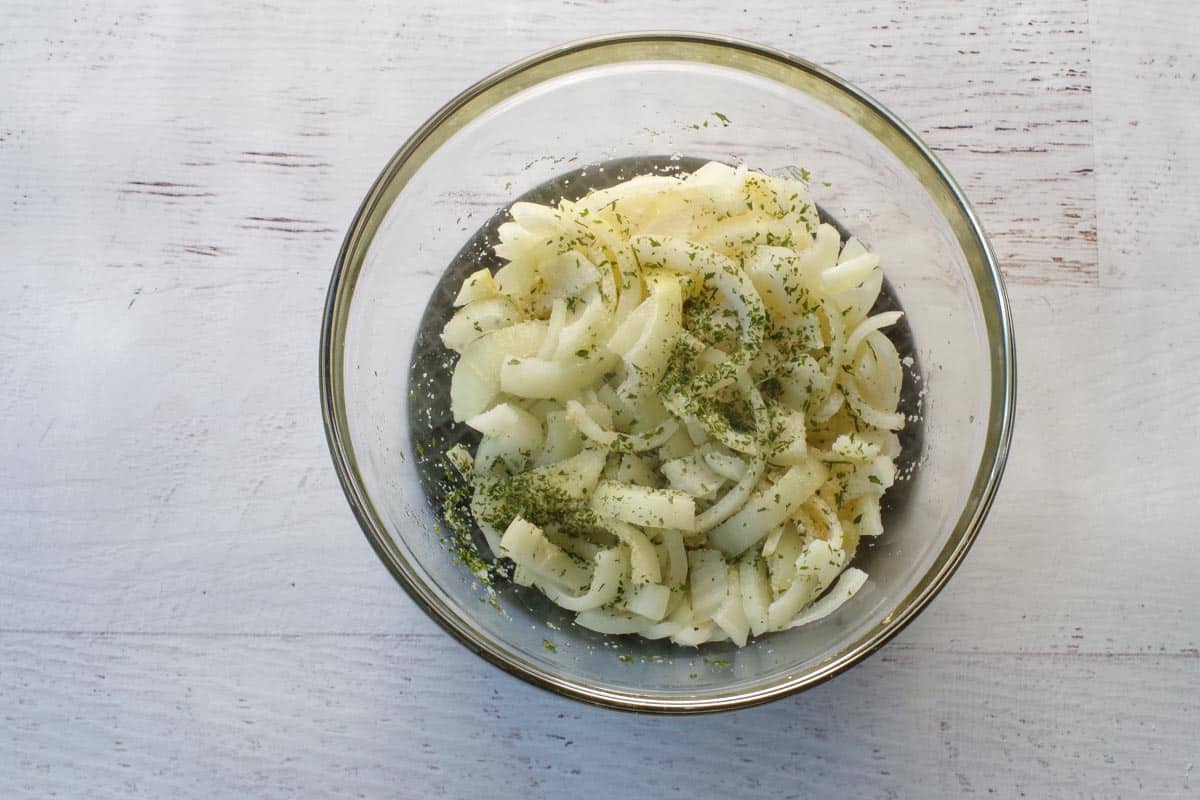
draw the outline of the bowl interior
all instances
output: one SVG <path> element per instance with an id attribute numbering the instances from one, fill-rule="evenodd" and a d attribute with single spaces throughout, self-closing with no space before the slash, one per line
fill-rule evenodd
<path id="1" fill-rule="evenodd" d="M 413 138 L 382 175 L 351 230 L 331 291 L 325 343 L 327 409 L 335 455 L 352 503 L 380 555 L 418 600 L 471 646 L 527 678 L 597 702 L 662 710 L 695 710 L 754 702 L 823 678 L 875 647 L 906 621 L 943 582 L 971 541 L 995 485 L 1007 435 L 1011 365 L 1002 292 L 982 235 L 936 163 L 879 108 L 818 70 L 765 51 L 691 37 L 646 37 L 586 44 L 545 55 L 458 99 Z M 884 536 L 860 552 L 855 564 L 871 574 L 866 587 L 834 615 L 810 626 L 765 637 L 740 651 L 725 643 L 687 649 L 625 637 L 603 637 L 579 628 L 536 593 L 501 584 L 493 597 L 452 554 L 444 524 L 421 484 L 431 447 L 460 435 L 428 388 L 447 378 L 453 360 L 418 335 L 432 297 L 435 317 L 451 290 L 443 277 L 472 236 L 516 196 L 591 164 L 584 179 L 610 183 L 628 176 L 594 166 L 653 154 L 742 163 L 770 173 L 805 168 L 813 174 L 813 195 L 825 211 L 881 255 L 890 286 L 906 312 L 919 371 L 911 374 L 905 397 L 920 414 L 924 446 L 910 436 L 911 470 L 890 504 Z"/>

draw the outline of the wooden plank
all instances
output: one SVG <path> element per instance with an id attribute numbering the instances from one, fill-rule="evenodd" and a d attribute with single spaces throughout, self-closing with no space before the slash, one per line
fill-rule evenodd
<path id="1" fill-rule="evenodd" d="M 1199 760 L 1192 716 L 1200 683 L 1197 653 L 1084 657 L 1042 653 L 1018 656 L 934 651 L 898 643 L 863 665 L 804 695 L 745 712 L 681 719 L 626 715 L 582 706 L 503 677 L 440 636 L 62 636 L 8 635 L 0 638 L 0 680 L 0 786 L 19 795 L 210 797 L 216 795 L 469 797 L 561 796 L 598 786 L 620 797 L 702 791 L 711 795 L 795 798 L 846 793 L 875 797 L 976 795 L 1019 796 L 1184 796 L 1197 789 L 1193 763 Z M 1079 708 L 1096 708 L 1096 714 L 1081 718 Z"/>
<path id="2" fill-rule="evenodd" d="M 204 9 L 63 10 L 15 17 L 3 58 L 16 79 L 5 86 L 6 107 L 19 109 L 6 125 L 0 149 L 25 224 L 7 224 L 17 251 L 88 253 L 87 238 L 103 230 L 107 247 L 127 245 L 145 261 L 215 270 L 256 252 L 256 241 L 289 241 L 292 258 L 329 253 L 369 180 L 396 146 L 428 113 L 476 78 L 521 55 L 589 31 L 612 29 L 611 11 L 603 4 L 583 3 L 561 16 L 556 3 L 523 3 L 519 11 L 470 9 L 442 1 L 414 15 L 401 6 L 378 9 L 369 22 L 335 5 L 304 8 L 304 14 L 269 5 Z M 1064 1 L 965 6 L 947 2 L 896 9 L 811 6 L 799 19 L 789 3 L 769 3 L 750 9 L 714 5 L 705 16 L 711 30 L 764 41 L 828 65 L 892 106 L 940 152 L 979 206 L 1013 281 L 1089 283 L 1095 280 L 1087 20 L 1083 3 Z M 679 21 L 666 9 L 642 3 L 621 18 L 627 28 L 660 28 Z M 50 238 L 40 226 L 99 212 L 94 228 L 59 224 Z M 74 170 L 60 160 L 85 159 Z"/>
<path id="3" fill-rule="evenodd" d="M 1200 288 L 1200 270 L 1193 268 L 1194 255 L 1200 248 L 1200 195 L 1195 188 L 1200 181 L 1200 152 L 1195 131 L 1200 124 L 1200 61 L 1194 43 L 1200 24 L 1200 8 L 1193 4 L 1161 4 L 1138 10 L 1136 24 L 1129 24 L 1129 6 L 1112 0 L 1091 2 L 1096 70 L 1095 129 L 1097 210 L 1103 224 L 1101 279 L 1105 285 L 1138 288 L 1150 286 Z"/>

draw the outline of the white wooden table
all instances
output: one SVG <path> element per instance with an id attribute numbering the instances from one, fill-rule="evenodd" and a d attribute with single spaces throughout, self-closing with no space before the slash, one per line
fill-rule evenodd
<path id="1" fill-rule="evenodd" d="M 1200 787 L 1200 592 L 1196 487 L 1200 464 L 1200 134 L 1200 10 L 1186 3 L 1065 0 L 872 4 L 700 1 L 683 17 L 670 3 L 540 2 L 319 4 L 139 2 L 41 4 L 25 0 L 0 8 L 0 265 L 7 310 L 0 352 L 0 797 L 512 797 L 1196 796 Z M 683 720 L 634 716 L 585 707 L 526 686 L 473 657 L 424 618 L 375 558 L 344 504 L 325 450 L 316 395 L 316 336 L 328 275 L 345 226 L 379 168 L 408 133 L 452 94 L 513 59 L 566 39 L 613 30 L 685 26 L 757 40 L 812 58 L 856 82 L 910 122 L 942 156 L 976 203 L 1004 264 L 1014 308 L 1020 365 L 1018 428 L 1006 479 L 984 533 L 951 585 L 913 626 L 871 660 L 809 693 L 745 712 Z"/>

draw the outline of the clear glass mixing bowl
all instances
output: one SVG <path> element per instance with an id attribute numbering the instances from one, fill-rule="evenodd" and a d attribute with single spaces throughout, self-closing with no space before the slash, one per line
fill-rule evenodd
<path id="1" fill-rule="evenodd" d="M 848 83 L 807 61 L 743 42 L 693 34 L 646 33 L 606 37 L 565 45 L 508 67 L 454 98 L 405 142 L 377 179 L 353 222 L 333 273 L 323 322 L 320 361 L 321 402 L 333 460 L 351 507 L 380 558 L 420 606 L 469 648 L 517 676 L 572 697 L 619 708 L 666 712 L 695 712 L 748 706 L 814 685 L 861 660 L 905 627 L 948 580 L 976 536 L 995 492 L 1009 447 L 1015 397 L 1015 367 L 1010 315 L 1000 274 L 981 227 L 956 183 L 921 141 L 886 109 Z M 585 165 L 671 155 L 742 163 L 767 172 L 810 170 L 815 198 L 825 212 L 881 255 L 891 289 L 906 312 L 919 374 L 909 375 L 906 400 L 921 410 L 920 437 L 910 437 L 911 476 L 890 494 L 883 535 L 854 561 L 871 576 L 863 590 L 833 615 L 812 625 L 766 636 L 739 650 L 726 643 L 690 649 L 628 637 L 606 637 L 581 629 L 533 591 L 501 585 L 495 604 L 446 545 L 442 522 L 423 490 L 422 463 L 413 447 L 449 418 L 422 387 L 448 379 L 447 359 L 418 339 L 430 303 L 449 292 L 442 278 L 473 234 L 516 197 Z"/>

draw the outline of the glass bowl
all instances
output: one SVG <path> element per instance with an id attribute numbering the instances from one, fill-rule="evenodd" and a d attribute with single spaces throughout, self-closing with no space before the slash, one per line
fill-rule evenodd
<path id="1" fill-rule="evenodd" d="M 816 65 L 777 51 L 725 38 L 680 33 L 636 33 L 571 43 L 523 60 L 477 83 L 438 111 L 406 141 L 373 184 L 350 228 L 332 275 L 323 322 L 320 359 L 321 403 L 332 458 L 351 507 L 379 557 L 419 605 L 467 647 L 516 676 L 571 697 L 621 709 L 683 713 L 745 707 L 812 686 L 859 662 L 904 628 L 945 584 L 976 537 L 997 488 L 1009 447 L 1015 398 L 1015 366 L 1010 314 L 999 270 L 979 222 L 953 178 L 911 130 L 865 93 Z M 581 628 L 534 591 L 500 584 L 493 596 L 456 556 L 438 512 L 425 491 L 432 461 L 424 446 L 454 435 L 447 408 L 428 387 L 445 387 L 451 362 L 424 330 L 439 329 L 452 288 L 443 276 L 483 253 L 463 246 L 516 197 L 544 186 L 569 187 L 571 175 L 605 181 L 597 163 L 633 163 L 652 157 L 655 164 L 677 158 L 742 162 L 765 172 L 809 170 L 821 210 L 881 254 L 891 293 L 906 310 L 915 364 L 904 387 L 916 432 L 905 441 L 909 475 L 887 495 L 884 535 L 860 551 L 854 563 L 871 575 L 865 587 L 836 613 L 814 624 L 762 637 L 740 650 L 725 642 L 690 649 L 628 637 L 606 637 Z"/>

